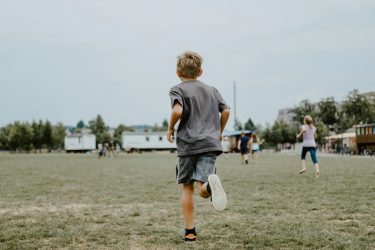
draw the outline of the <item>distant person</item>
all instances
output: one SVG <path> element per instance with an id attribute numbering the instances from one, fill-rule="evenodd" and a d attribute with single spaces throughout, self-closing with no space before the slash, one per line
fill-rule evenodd
<path id="1" fill-rule="evenodd" d="M 99 151 L 99 158 L 104 157 L 106 157 L 107 152 L 107 148 L 105 144 L 103 144 L 105 143 L 101 144 L 101 147 Z"/>
<path id="2" fill-rule="evenodd" d="M 230 150 L 230 145 L 229 138 L 227 137 L 223 137 L 221 144 L 222 146 L 225 159 L 228 159 L 228 154 Z"/>
<path id="3" fill-rule="evenodd" d="M 304 125 L 302 125 L 302 127 L 301 132 L 297 135 L 297 139 L 298 138 L 303 135 L 303 146 L 301 156 L 302 165 L 302 169 L 298 173 L 302 174 L 306 172 L 306 164 L 305 159 L 307 152 L 310 152 L 311 158 L 314 164 L 316 173 L 315 174 L 316 178 L 320 176 L 320 173 L 319 166 L 316 154 L 316 145 L 315 138 L 317 137 L 316 128 L 314 125 L 312 117 L 308 115 L 307 114 L 304 118 Z"/>
<path id="4" fill-rule="evenodd" d="M 256 164 L 259 157 L 260 149 L 260 145 L 263 144 L 264 140 L 260 140 L 257 134 L 253 133 L 251 136 L 250 143 L 249 141 L 251 152 L 252 158 L 252 162 Z"/>
<path id="5" fill-rule="evenodd" d="M 241 155 L 241 163 L 244 164 L 244 163 L 248 164 L 248 160 L 249 146 L 249 138 L 246 136 L 245 136 L 244 132 L 241 132 L 241 136 L 238 142 L 238 143 L 237 147 L 239 151 L 240 149 Z"/>
<path id="6" fill-rule="evenodd" d="M 117 144 L 116 142 L 115 147 L 116 156 L 118 156 L 121 150 L 120 144 L 118 142 Z"/>
<path id="7" fill-rule="evenodd" d="M 223 130 L 229 118 L 229 107 L 220 94 L 217 89 L 202 82 L 196 79 L 202 75 L 201 63 L 202 65 L 202 57 L 196 53 L 192 52 L 186 52 L 179 56 L 178 55 L 176 75 L 181 79 L 181 83 L 171 88 L 169 93 L 171 101 L 172 110 L 167 133 L 167 138 L 170 143 L 174 142 L 175 126 L 179 120 L 176 139 L 177 147 L 178 164 L 176 168 L 176 175 L 178 184 L 182 184 L 182 206 L 185 225 L 184 241 L 196 241 L 197 235 L 194 225 L 194 203 L 193 199 L 194 189 L 194 183 L 197 182 L 200 197 L 207 198 L 211 197 L 212 203 L 215 209 L 220 211 L 225 209 L 227 202 L 227 198 L 218 176 L 214 174 L 216 157 L 222 153 L 221 139 Z"/>
<path id="8" fill-rule="evenodd" d="M 108 144 L 108 157 L 112 157 L 113 159 L 114 155 L 114 145 L 113 141 L 110 141 Z"/>

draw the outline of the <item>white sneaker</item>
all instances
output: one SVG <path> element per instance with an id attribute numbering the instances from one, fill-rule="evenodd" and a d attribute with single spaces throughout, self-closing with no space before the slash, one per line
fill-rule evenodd
<path id="1" fill-rule="evenodd" d="M 219 177 L 215 174 L 212 174 L 208 176 L 208 181 L 211 191 L 212 204 L 216 210 L 221 211 L 225 209 L 227 204 L 227 199 L 226 194 L 221 184 Z"/>

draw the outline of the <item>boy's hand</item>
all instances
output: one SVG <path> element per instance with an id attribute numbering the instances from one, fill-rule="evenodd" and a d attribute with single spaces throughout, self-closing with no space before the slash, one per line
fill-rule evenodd
<path id="1" fill-rule="evenodd" d="M 174 141 L 174 136 L 175 130 L 173 127 L 172 129 L 168 128 L 167 135 L 167 140 L 171 143 L 175 142 Z"/>

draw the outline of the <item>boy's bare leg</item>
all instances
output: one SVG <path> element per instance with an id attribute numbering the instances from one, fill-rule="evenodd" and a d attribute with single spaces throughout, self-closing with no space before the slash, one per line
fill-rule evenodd
<path id="1" fill-rule="evenodd" d="M 207 189 L 208 182 L 205 183 L 198 181 L 198 185 L 199 193 L 202 198 L 209 198 L 210 196 L 210 194 Z"/>
<path id="2" fill-rule="evenodd" d="M 246 165 L 247 163 L 248 165 L 248 154 L 245 154 L 244 157 Z"/>
<path id="3" fill-rule="evenodd" d="M 305 160 L 301 160 L 302 165 L 302 169 L 298 172 L 301 174 L 305 172 L 306 172 L 306 164 Z"/>
<path id="4" fill-rule="evenodd" d="M 194 183 L 190 183 L 192 184 L 183 184 L 182 197 L 182 206 L 183 210 L 184 220 L 186 227 L 186 229 L 190 229 L 194 228 L 194 223 L 193 225 L 194 217 L 194 202 L 193 198 L 194 188 Z"/>

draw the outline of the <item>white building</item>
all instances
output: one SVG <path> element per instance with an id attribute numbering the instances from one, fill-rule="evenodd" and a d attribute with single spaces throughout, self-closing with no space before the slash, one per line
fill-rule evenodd
<path id="1" fill-rule="evenodd" d="M 67 153 L 72 152 L 86 152 L 91 151 L 96 149 L 96 136 L 92 134 L 84 134 L 78 133 L 76 134 L 72 134 L 65 137 L 64 142 L 64 148 Z"/>
<path id="2" fill-rule="evenodd" d="M 122 145 L 124 149 L 128 152 L 135 151 L 141 151 L 162 150 L 167 150 L 176 151 L 177 147 L 175 142 L 171 143 L 167 140 L 166 132 L 122 132 Z"/>

